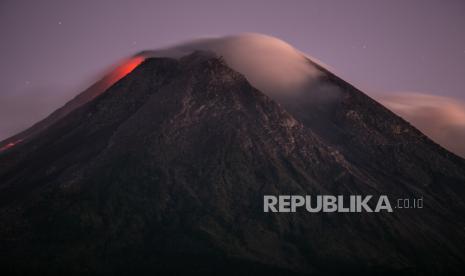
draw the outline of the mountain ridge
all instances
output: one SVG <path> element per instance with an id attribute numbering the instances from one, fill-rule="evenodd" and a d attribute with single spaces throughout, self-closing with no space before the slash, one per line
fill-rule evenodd
<path id="1" fill-rule="evenodd" d="M 300 101 L 301 106 L 275 100 L 251 86 L 245 77 L 230 68 L 222 59 L 205 52 L 196 52 L 178 60 L 169 58 L 149 58 L 102 94 L 70 113 L 35 137 L 0 154 L 0 242 L 5 258 L 0 264 L 3 270 L 26 272 L 33 269 L 57 273 L 61 271 L 108 273 L 139 271 L 155 271 L 167 273 L 196 271 L 200 272 L 247 273 L 251 271 L 285 273 L 399 273 L 460 272 L 465 258 L 461 246 L 465 245 L 462 196 L 465 167 L 463 160 L 434 146 L 431 141 L 404 121 L 354 88 L 327 75 L 314 84 L 316 91 L 331 85 L 341 88 L 342 97 L 328 103 L 333 108 L 319 110 L 308 102 Z M 384 194 L 394 196 L 422 195 L 427 205 L 425 209 L 396 211 L 391 214 L 264 214 L 262 208 L 262 195 L 267 194 Z M 410 149 L 411 144 L 397 144 L 387 149 L 367 141 L 395 141 L 411 139 L 422 147 Z M 323 125 L 335 130 L 335 134 L 323 132 Z M 390 126 L 400 124 L 400 132 Z M 214 259 L 225 266 L 214 265 Z"/>

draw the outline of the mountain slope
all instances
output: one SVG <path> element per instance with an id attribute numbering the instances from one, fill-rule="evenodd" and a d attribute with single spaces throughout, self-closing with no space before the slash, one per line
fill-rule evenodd
<path id="1" fill-rule="evenodd" d="M 80 107 L 100 95 L 116 82 L 129 73 L 141 63 L 145 59 L 140 56 L 135 56 L 122 62 L 117 66 L 111 70 L 101 79 L 84 91 L 79 94 L 60 108 L 56 110 L 46 117 L 25 130 L 2 141 L 0 141 L 0 152 L 1 152 L 35 136 L 49 127 L 61 119 L 74 110 Z"/>
<path id="2" fill-rule="evenodd" d="M 0 154 L 0 247 L 3 258 L 0 262 L 3 271 L 26 272 L 37 271 L 87 273 L 166 272 L 211 272 L 231 274 L 251 273 L 384 273 L 397 272 L 422 274 L 461 271 L 465 260 L 464 205 L 465 164 L 463 160 L 445 151 L 397 116 L 327 71 L 298 100 L 271 98 L 250 85 L 246 78 L 228 67 L 225 61 L 208 52 L 197 52 L 177 60 L 169 58 L 150 58 L 99 96 L 73 111 L 31 139 Z M 397 210 L 392 213 L 263 213 L 263 196 L 269 194 L 368 194 L 401 197 L 424 196 L 425 209 Z M 341 96 L 317 106 L 311 100 L 315 91 L 336 87 Z"/>

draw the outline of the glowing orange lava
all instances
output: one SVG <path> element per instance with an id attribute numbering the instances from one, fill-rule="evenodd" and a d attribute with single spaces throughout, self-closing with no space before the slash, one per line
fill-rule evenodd
<path id="1" fill-rule="evenodd" d="M 139 56 L 130 59 L 125 62 L 120 66 L 113 72 L 115 80 L 115 82 L 122 78 L 131 72 L 144 61 L 144 58 Z"/>
<path id="2" fill-rule="evenodd" d="M 102 90 L 106 90 L 107 89 L 115 83 L 127 75 L 140 65 L 145 59 L 145 58 L 140 56 L 136 56 L 125 61 L 120 65 L 115 68 L 117 69 L 112 70 L 101 82 L 99 86 Z"/>

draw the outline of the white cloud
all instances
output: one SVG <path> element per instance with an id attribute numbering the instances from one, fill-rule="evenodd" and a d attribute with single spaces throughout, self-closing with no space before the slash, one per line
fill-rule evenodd
<path id="1" fill-rule="evenodd" d="M 284 94 L 293 94 L 298 93 L 313 79 L 320 75 L 320 70 L 308 61 L 308 57 L 303 54 L 285 42 L 276 38 L 267 35 L 246 33 L 238 35 L 214 38 L 205 38 L 195 40 L 164 49 L 145 52 L 148 56 L 180 57 L 196 50 L 212 51 L 224 58 L 230 67 L 244 75 L 253 86 L 271 96 L 280 96 Z M 315 62 L 319 61 L 311 59 Z"/>
<path id="2" fill-rule="evenodd" d="M 453 98 L 417 93 L 399 93 L 388 95 L 373 95 L 377 100 L 392 111 L 405 119 L 435 141 L 447 149 L 465 158 L 465 103 Z"/>

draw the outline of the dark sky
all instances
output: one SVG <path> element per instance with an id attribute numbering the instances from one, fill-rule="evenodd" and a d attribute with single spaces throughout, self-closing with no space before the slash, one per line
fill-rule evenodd
<path id="1" fill-rule="evenodd" d="M 45 116 L 92 83 L 103 70 L 123 58 L 145 49 L 154 49 L 201 36 L 225 35 L 246 32 L 256 32 L 275 36 L 329 65 L 338 74 L 368 93 L 417 92 L 448 96 L 465 100 L 465 1 L 399 1 L 212 1 L 88 1 L 34 1 L 0 0 L 0 139 L 5 138 Z"/>

